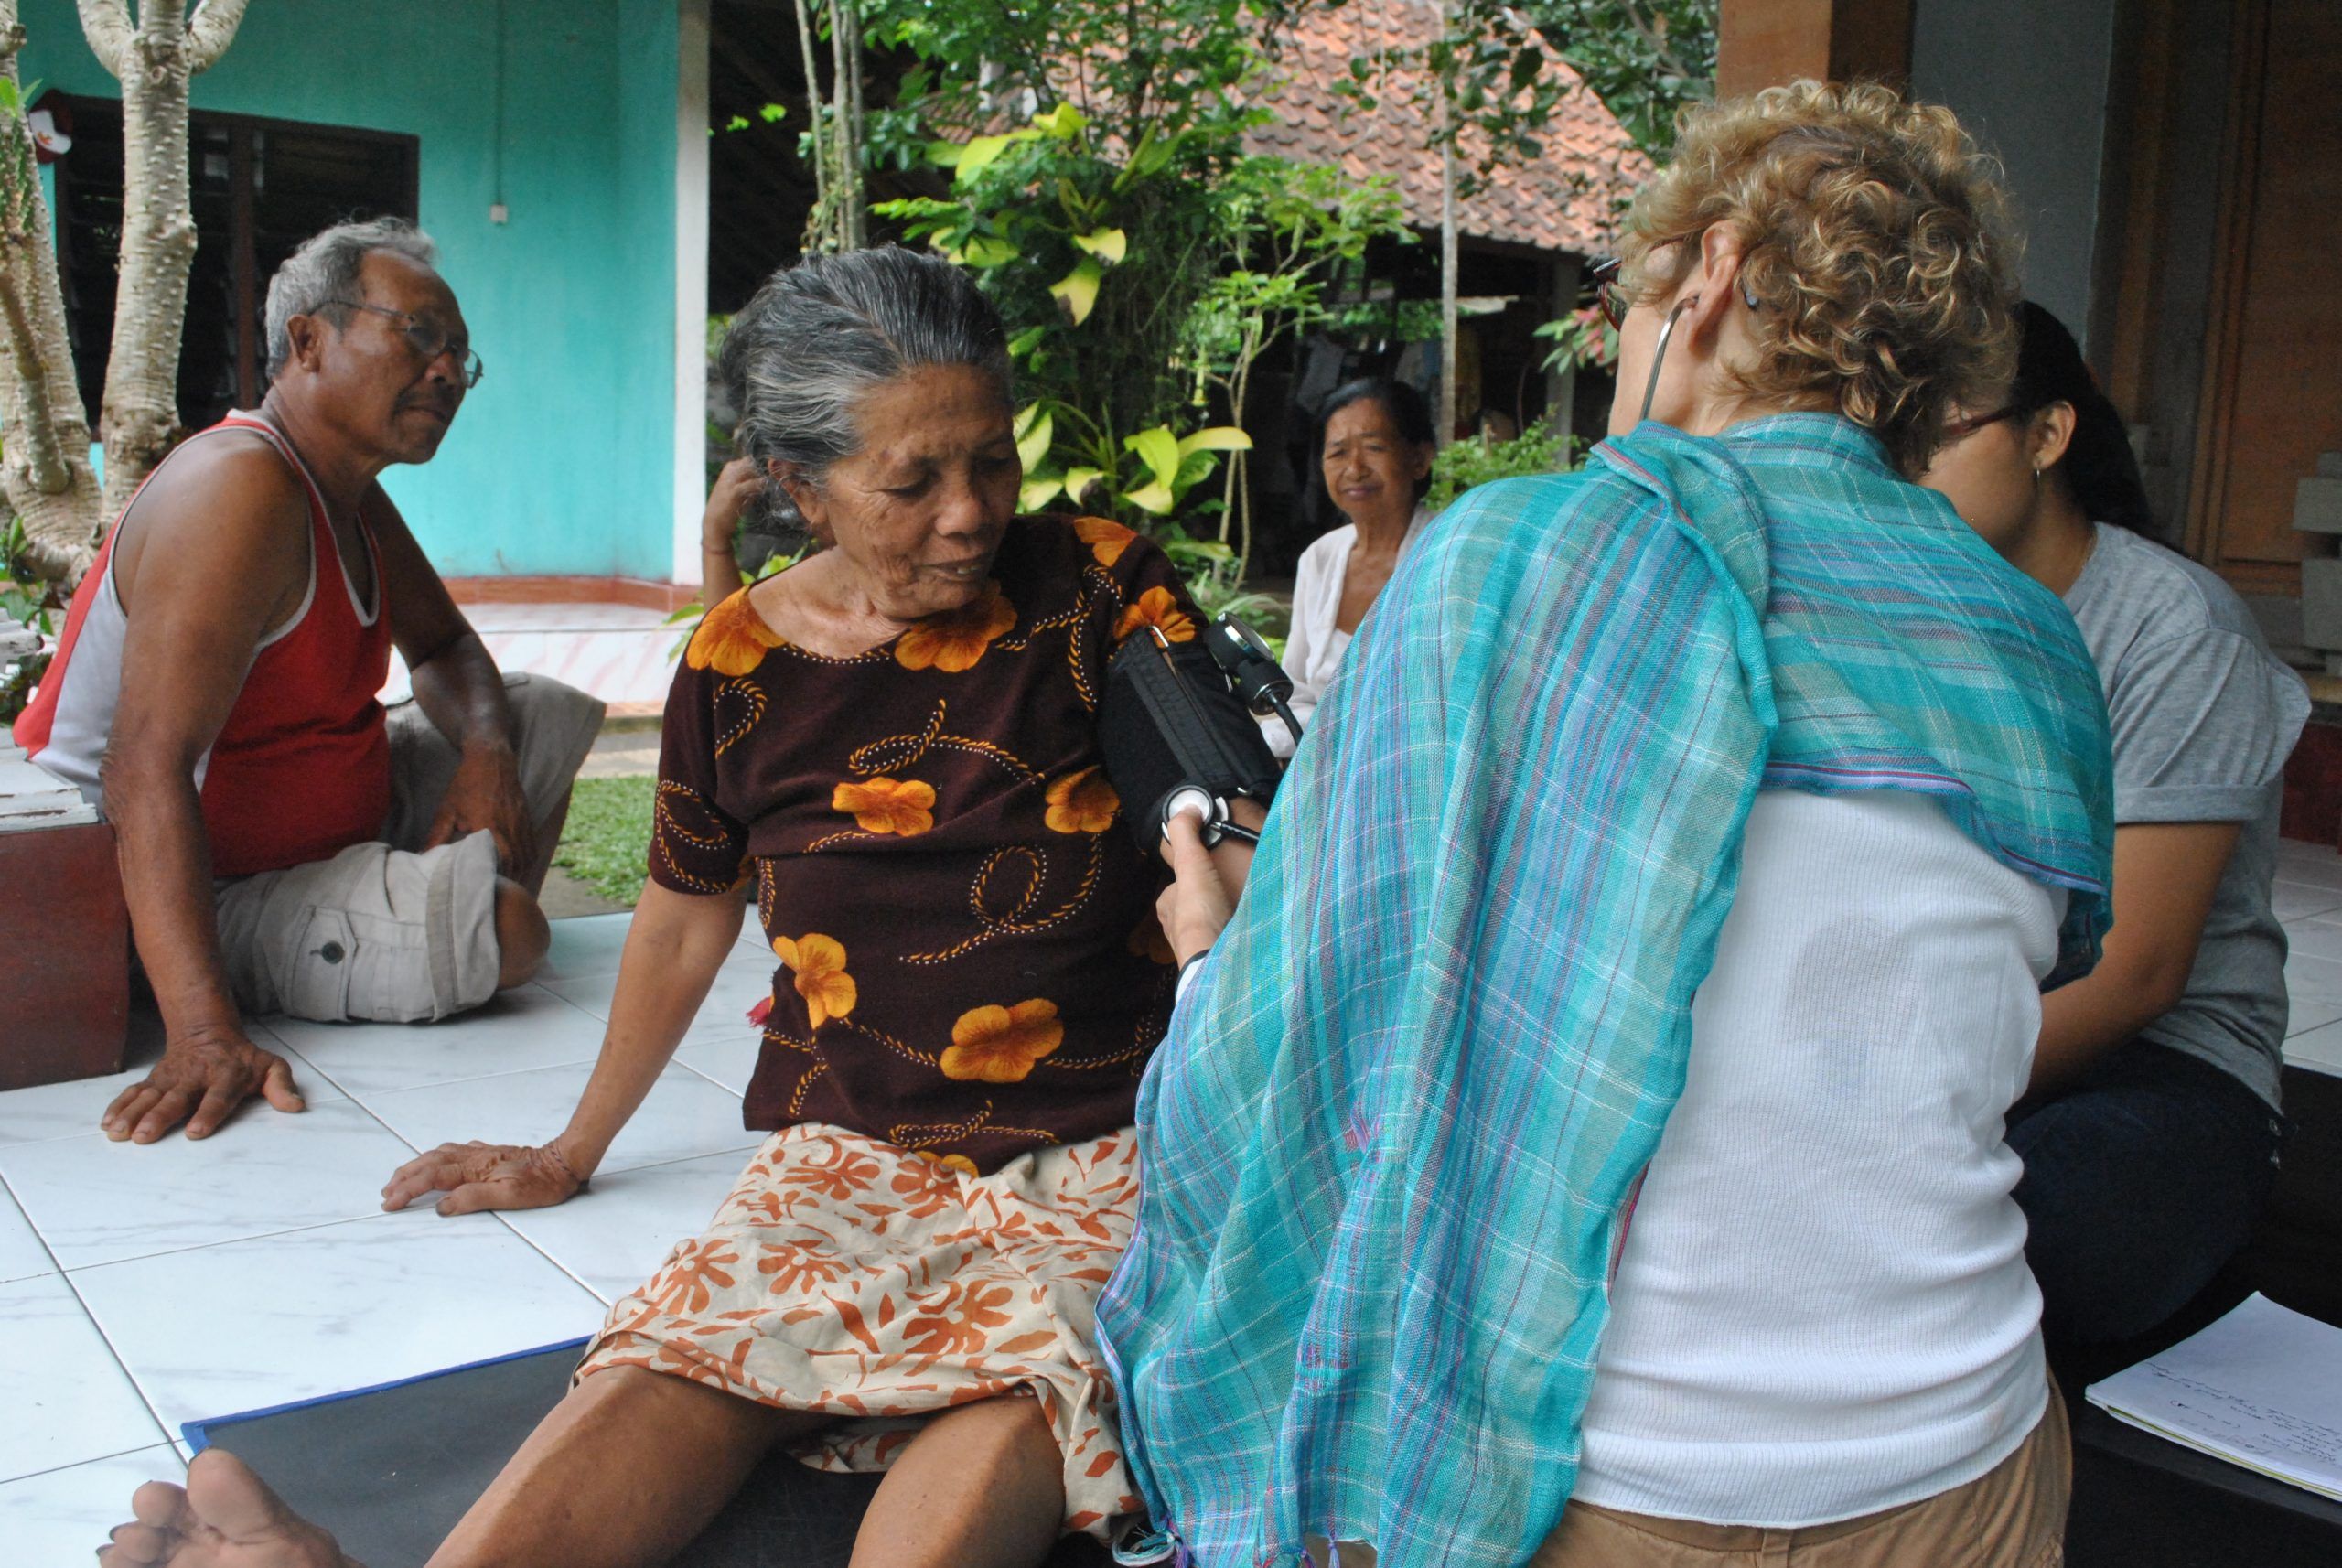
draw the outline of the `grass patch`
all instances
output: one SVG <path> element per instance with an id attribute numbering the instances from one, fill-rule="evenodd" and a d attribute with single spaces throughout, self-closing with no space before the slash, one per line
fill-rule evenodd
<path id="1" fill-rule="evenodd" d="M 652 822 L 657 779 L 646 776 L 578 779 L 574 786 L 572 803 L 553 864 L 607 898 L 632 908 L 642 895 Z"/>

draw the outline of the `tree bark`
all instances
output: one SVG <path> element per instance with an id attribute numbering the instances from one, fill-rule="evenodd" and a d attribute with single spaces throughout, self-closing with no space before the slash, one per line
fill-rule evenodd
<path id="1" fill-rule="evenodd" d="M 166 452 L 177 430 L 177 378 L 190 266 L 197 245 L 188 172 L 188 87 L 192 67 L 184 0 L 144 0 L 136 29 L 120 56 L 125 168 L 117 302 L 100 421 L 105 453 L 104 510 L 117 510 Z M 82 0 L 85 15 L 104 8 L 100 0 Z"/>
<path id="2" fill-rule="evenodd" d="M 816 199 L 806 241 L 807 249 L 818 249 L 826 244 L 825 236 L 831 205 L 832 169 L 825 153 L 823 130 L 824 106 L 819 82 L 811 19 L 806 0 L 794 0 L 804 72 L 811 155 L 816 188 Z"/>
<path id="3" fill-rule="evenodd" d="M 0 489 L 23 522 L 32 565 L 44 576 L 70 586 L 90 565 L 104 517 L 97 481 L 88 458 L 90 433 L 70 354 L 48 212 L 38 179 L 29 134 L 20 111 L 0 116 L 0 341 L 5 341 L 6 369 L 0 376 L 0 419 L 5 426 L 5 457 L 0 457 Z M 0 0 L 0 75 L 19 91 L 16 57 L 25 41 L 16 0 Z"/>
<path id="4" fill-rule="evenodd" d="M 1441 349 L 1435 435 L 1437 446 L 1444 448 L 1453 437 L 1456 421 L 1458 343 L 1457 275 L 1458 248 L 1456 193 L 1457 172 L 1454 141 L 1453 81 L 1436 74 L 1441 145 Z M 1439 16 L 1442 36 L 1448 32 L 1450 6 L 1446 0 L 1442 0 Z"/>
<path id="5" fill-rule="evenodd" d="M 829 0 L 833 72 L 832 124 L 835 164 L 831 193 L 836 207 L 833 218 L 837 248 L 842 251 L 859 249 L 865 244 L 865 217 L 862 209 L 860 170 L 860 32 L 853 0 Z"/>
<path id="6" fill-rule="evenodd" d="M 1458 296 L 1458 237 L 1455 194 L 1456 179 L 1456 157 L 1452 145 L 1443 145 L 1441 164 L 1441 344 L 1437 443 L 1444 447 L 1454 436 L 1457 413 L 1459 327 Z"/>

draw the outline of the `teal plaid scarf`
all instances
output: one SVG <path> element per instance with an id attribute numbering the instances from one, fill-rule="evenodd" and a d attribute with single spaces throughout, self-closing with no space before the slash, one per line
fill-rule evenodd
<path id="1" fill-rule="evenodd" d="M 2088 970 L 2106 924 L 2111 830 L 2107 722 L 2090 658 L 2060 601 L 2001 561 L 1937 496 L 1901 481 L 1870 436 L 1837 417 L 1796 413 L 1697 439 L 1653 424 L 1600 448 L 1584 474 L 1494 484 L 1466 494 L 1402 562 L 1286 779 L 1237 917 L 1203 965 L 1144 1080 L 1138 1109 L 1145 1180 L 1136 1234 L 1098 1310 L 1101 1337 L 1122 1395 L 1127 1456 L 1154 1515 L 1179 1552 L 1207 1565 L 1292 1563 L 1306 1534 L 1372 1541 L 1385 1568 L 1517 1563 L 1553 1527 L 1571 1491 L 1623 1205 L 1682 1088 L 1692 1000 L 1734 897 L 1745 818 L 1759 789 L 1918 790 L 2004 864 L 2070 895 L 2057 979 Z"/>

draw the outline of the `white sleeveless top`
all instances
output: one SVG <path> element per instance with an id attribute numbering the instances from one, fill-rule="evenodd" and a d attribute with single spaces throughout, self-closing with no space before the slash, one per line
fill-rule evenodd
<path id="1" fill-rule="evenodd" d="M 1722 930 L 1715 966 L 1695 997 L 1688 1080 L 1647 1175 L 1618 1262 L 1589 1406 L 1576 1498 L 1618 1509 L 1713 1523 L 1787 1528 L 1836 1521 L 1927 1498 L 1982 1476 L 2017 1447 L 2046 1409 L 2038 1293 L 2024 1259 L 2026 1222 L 2010 1197 L 2022 1165 L 2004 1140 L 2004 1114 L 2025 1087 L 2040 1022 L 2038 984 L 2055 961 L 2063 898 L 1996 862 L 1923 796 L 1888 790 L 1830 797 L 1771 790 L 1759 796 L 1747 822 L 1738 894 Z"/>

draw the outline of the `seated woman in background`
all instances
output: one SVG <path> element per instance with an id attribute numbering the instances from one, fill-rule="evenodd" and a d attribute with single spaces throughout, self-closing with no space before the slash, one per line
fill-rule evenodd
<path id="1" fill-rule="evenodd" d="M 1926 467 L 1951 409 L 2004 385 L 2014 365 L 2012 263 L 1991 172 L 1950 113 L 1872 88 L 1804 83 L 1691 111 L 1669 166 L 1639 197 L 1604 306 L 1620 338 L 1613 434 L 1579 474 L 1498 481 L 1466 492 L 1402 563 L 1294 765 L 1237 908 L 1188 843 L 1163 912 L 1187 991 L 1140 1098 L 1141 1215 L 1097 1317 L 1125 1409 L 1125 1452 L 1153 1513 L 1198 1563 L 1289 1563 L 1328 1541 L 1370 1543 L 1382 1563 L 1642 1568 L 1826 1561 L 1842 1568 L 2042 1568 L 2060 1552 L 2070 1470 L 2061 1403 L 2048 1380 L 2004 1115 L 2025 1086 L 2046 981 L 2086 972 L 2098 955 L 2112 832 L 2104 705 L 2073 618 L 1907 476 Z"/>
<path id="2" fill-rule="evenodd" d="M 1331 394 L 1321 417 L 1319 437 L 1321 473 L 1327 495 L 1348 521 L 1308 545 L 1298 564 L 1290 632 L 1282 663 L 1295 687 L 1288 705 L 1305 727 L 1338 669 L 1359 624 L 1388 581 L 1401 555 L 1430 519 L 1422 507 L 1435 448 L 1433 422 L 1421 394 L 1404 382 L 1368 378 L 1348 382 Z M 1262 720 L 1263 735 L 1277 756 L 1291 757 L 1296 741 L 1279 718 Z"/>
<path id="3" fill-rule="evenodd" d="M 2271 907 L 2283 765 L 2309 712 L 2302 682 L 2271 654 L 2249 609 L 2216 574 L 2142 536 L 2153 521 L 2122 419 L 2095 383 L 2071 333 L 2045 308 L 2025 304 L 2018 375 L 2003 398 L 1956 420 L 1925 479 L 2011 563 L 2065 599 L 2090 647 L 2111 713 L 2115 779 L 2114 924 L 2095 972 L 2047 996 L 2027 1098 L 2011 1115 L 2008 1137 L 2026 1165 L 2015 1196 L 2032 1228 L 2028 1249 L 2052 1338 L 2079 1345 L 2123 1338 L 2150 1329 L 2190 1299 L 2243 1244 L 2272 1182 L 2281 1139 L 2279 1070 L 2288 1014 L 2284 934 Z"/>
<path id="4" fill-rule="evenodd" d="M 1161 877 L 1124 829 L 1099 747 L 1094 703 L 1117 642 L 1150 625 L 1176 641 L 1194 637 L 1197 613 L 1162 553 L 1112 521 L 1014 516 L 1021 479 L 1004 331 L 967 274 L 940 258 L 888 248 L 809 259 L 773 278 L 735 321 L 723 354 L 747 450 L 826 547 L 713 607 L 693 635 L 667 704 L 649 881 L 628 932 L 601 1053 L 568 1128 L 543 1147 L 446 1144 L 400 1169 L 384 1193 L 391 1209 L 438 1190 L 442 1214 L 554 1205 L 576 1195 L 666 1067 L 739 932 L 747 880 L 782 966 L 744 1119 L 771 1133 L 703 1236 L 681 1243 L 649 1283 L 614 1306 L 572 1388 L 430 1562 L 633 1568 L 669 1562 L 776 1444 L 819 1467 L 889 1472 L 861 1527 L 855 1560 L 894 1565 L 1037 1563 L 1062 1531 L 1098 1535 L 1139 1506 L 1120 1454 L 1111 1390 L 1090 1340 L 1094 1298 L 1127 1237 L 1137 1192 L 1133 1101 L 1170 1007 L 1172 973 L 1150 906 Z M 199 1455 L 185 1487 L 143 1487 L 105 1563 L 340 1565 L 331 1537 L 288 1514 L 231 1456 Z"/>

